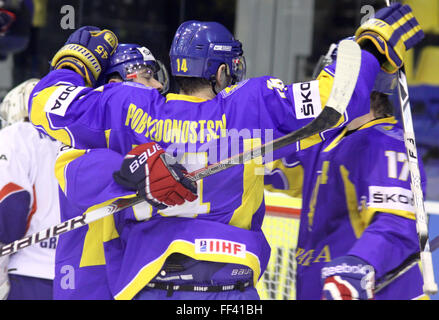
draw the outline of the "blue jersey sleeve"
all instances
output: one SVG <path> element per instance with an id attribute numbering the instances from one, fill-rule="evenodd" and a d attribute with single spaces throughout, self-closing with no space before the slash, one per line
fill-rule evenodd
<path id="1" fill-rule="evenodd" d="M 108 149 L 78 150 L 64 145 L 57 159 L 55 169 L 56 174 L 60 187 L 71 203 L 84 212 L 97 204 L 103 204 L 113 201 L 117 198 L 126 197 L 131 197 L 135 195 L 135 191 L 128 190 L 117 184 L 113 179 L 112 173 L 119 170 L 124 157 L 118 153 Z"/>
<path id="2" fill-rule="evenodd" d="M 105 85 L 95 89 L 84 87 L 83 82 L 79 75 L 70 70 L 56 70 L 51 72 L 37 84 L 33 91 L 30 101 L 30 107 L 29 114 L 31 122 L 40 130 L 61 142 L 78 149 L 97 148 L 105 148 L 109 146 L 108 135 L 110 131 L 125 131 L 123 121 L 131 104 L 141 105 L 148 101 L 152 102 L 161 97 L 158 91 L 144 86 L 124 82 Z"/>
<path id="3" fill-rule="evenodd" d="M 29 192 L 11 184 L 0 190 L 0 243 L 7 244 L 19 239 L 25 235 L 28 217 L 30 212 L 31 196 Z M 11 191 L 7 194 L 6 194 L 8 186 Z"/>

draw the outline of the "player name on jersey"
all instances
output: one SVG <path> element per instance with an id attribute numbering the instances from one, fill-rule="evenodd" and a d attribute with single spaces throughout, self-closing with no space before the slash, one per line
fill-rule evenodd
<path id="1" fill-rule="evenodd" d="M 203 143 L 219 137 L 225 137 L 226 121 L 226 115 L 223 113 L 221 120 L 201 120 L 195 121 L 171 119 L 154 119 L 143 110 L 134 104 L 130 104 L 127 111 L 127 115 L 125 121 L 125 126 L 129 126 L 137 133 L 144 134 L 147 139 L 149 137 L 158 142 L 162 141 L 166 143 L 195 143 L 199 141 Z"/>

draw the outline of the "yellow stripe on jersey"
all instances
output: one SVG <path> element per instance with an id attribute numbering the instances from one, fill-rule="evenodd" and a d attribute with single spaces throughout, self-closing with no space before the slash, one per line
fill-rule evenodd
<path id="1" fill-rule="evenodd" d="M 358 198 L 356 193 L 355 186 L 349 179 L 349 172 L 342 164 L 340 167 L 340 173 L 343 180 L 345 190 L 346 202 L 352 227 L 356 238 L 360 238 L 362 234 L 367 227 L 367 225 L 364 220 L 358 209 Z"/>
<path id="2" fill-rule="evenodd" d="M 328 175 L 329 165 L 330 165 L 329 161 L 323 161 L 322 166 L 321 173 L 318 175 L 317 180 L 312 192 L 311 198 L 309 203 L 308 222 L 308 228 L 310 231 L 313 226 L 315 212 L 317 201 L 320 185 L 322 185 L 327 184 L 328 180 Z"/>
<path id="3" fill-rule="evenodd" d="M 393 117 L 389 117 L 381 119 L 373 120 L 365 124 L 358 129 L 359 130 L 360 130 L 371 127 L 375 125 L 386 123 L 392 124 L 396 124 L 397 120 L 392 116 Z M 324 152 L 328 152 L 330 151 L 338 145 L 342 139 L 346 134 L 348 130 L 346 128 L 324 149 Z"/>
<path id="4" fill-rule="evenodd" d="M 262 157 L 258 157 L 245 163 L 244 162 L 243 181 L 243 190 L 241 204 L 234 212 L 229 224 L 238 227 L 249 230 L 251 226 L 253 215 L 262 204 L 264 193 L 264 167 L 262 163 Z M 244 152 L 252 149 L 261 146 L 261 140 L 259 139 L 244 139 Z"/>
<path id="5" fill-rule="evenodd" d="M 106 263 L 103 243 L 120 237 L 116 229 L 113 215 L 108 216 L 90 223 L 84 240 L 83 249 L 80 262 L 80 267 L 103 265 Z M 118 199 L 135 197 L 135 194 L 123 197 L 112 199 L 96 205 L 89 208 L 85 213 L 104 207 Z"/>
<path id="6" fill-rule="evenodd" d="M 55 164 L 55 175 L 57 179 L 59 185 L 64 193 L 66 193 L 66 183 L 65 172 L 67 165 L 76 159 L 85 154 L 86 150 L 81 150 L 72 148 L 60 153 L 57 158 Z"/>
<path id="7" fill-rule="evenodd" d="M 291 197 L 296 198 L 300 198 L 302 195 L 302 188 L 304 176 L 304 170 L 302 165 L 298 165 L 291 167 L 286 167 L 282 160 L 277 160 L 264 165 L 270 171 L 276 170 L 280 170 L 279 175 L 282 175 L 283 179 L 287 179 L 288 186 L 284 186 L 288 189 L 277 189 L 270 185 L 266 184 L 265 187 L 266 191 L 283 193 Z"/>
<path id="8" fill-rule="evenodd" d="M 130 300 L 152 280 L 158 273 L 169 256 L 174 253 L 181 253 L 194 259 L 199 260 L 223 263 L 238 264 L 246 266 L 253 270 L 253 280 L 255 287 L 261 273 L 259 259 L 256 255 L 248 251 L 246 252 L 245 257 L 238 257 L 225 254 L 196 253 L 194 243 L 178 239 L 171 242 L 166 251 L 161 256 L 142 268 L 129 284 L 124 287 L 120 292 L 115 295 L 115 300 Z"/>
<path id="9" fill-rule="evenodd" d="M 376 212 L 381 212 L 388 213 L 403 217 L 411 220 L 415 220 L 415 213 L 403 210 L 384 208 L 375 208 L 367 207 L 366 203 L 363 202 L 361 206 L 361 211 L 359 211 L 359 203 L 354 184 L 349 180 L 349 172 L 342 164 L 340 167 L 340 173 L 343 180 L 344 184 L 346 199 L 346 203 L 348 208 L 350 220 L 355 234 L 357 238 L 361 237 L 361 236 L 364 231 L 369 225 Z"/>
<path id="10" fill-rule="evenodd" d="M 105 130 L 105 136 L 107 148 L 109 148 L 109 144 L 111 129 L 107 129 L 109 130 Z"/>
<path id="11" fill-rule="evenodd" d="M 392 116 L 390 117 L 388 117 L 380 119 L 373 120 L 365 124 L 358 129 L 359 130 L 360 130 L 374 126 L 374 125 L 386 123 L 395 124 L 397 123 L 397 120 Z"/>
<path id="12" fill-rule="evenodd" d="M 44 109 L 46 104 L 51 96 L 59 87 L 53 86 L 45 89 L 38 93 L 32 100 L 32 106 L 30 115 L 30 119 L 32 123 L 36 126 L 40 126 L 53 138 L 67 145 L 72 145 L 72 140 L 70 135 L 68 131 L 64 129 L 51 129 L 48 117 Z"/>
<path id="13" fill-rule="evenodd" d="M 415 215 L 415 213 L 413 212 L 403 210 L 384 208 L 379 208 L 373 207 L 375 208 L 368 208 L 364 210 L 361 214 L 364 215 L 364 219 L 367 224 L 368 225 L 376 212 L 381 212 L 393 214 L 398 216 L 412 220 L 416 220 Z"/>
<path id="14" fill-rule="evenodd" d="M 319 82 L 319 91 L 321 104 L 323 109 L 325 107 L 330 95 L 333 85 L 334 80 L 334 76 L 330 74 L 327 71 L 323 70 L 322 71 L 317 78 Z M 310 147 L 323 141 L 319 133 L 312 136 L 302 140 L 300 140 L 300 149 L 302 150 Z M 343 114 L 340 119 L 334 127 L 338 127 L 345 122 L 345 115 Z"/>
<path id="15" fill-rule="evenodd" d="M 166 102 L 174 100 L 178 100 L 192 102 L 198 103 L 207 101 L 207 99 L 205 99 L 193 96 L 186 95 L 180 94 L 170 93 L 166 95 Z"/>
<path id="16" fill-rule="evenodd" d="M 328 152 L 330 151 L 337 146 L 342 139 L 345 135 L 347 131 L 348 131 L 346 127 L 345 127 L 339 135 L 325 148 L 323 152 Z"/>

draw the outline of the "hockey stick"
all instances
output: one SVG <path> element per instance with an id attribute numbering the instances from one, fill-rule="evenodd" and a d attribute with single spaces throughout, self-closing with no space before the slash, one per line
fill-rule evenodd
<path id="1" fill-rule="evenodd" d="M 433 264 L 429 241 L 428 221 L 428 217 L 425 210 L 418 160 L 417 152 L 410 105 L 408 86 L 404 66 L 398 70 L 398 95 L 403 123 L 404 137 L 404 141 L 407 153 L 409 168 L 411 179 L 411 187 L 414 199 L 416 218 L 417 233 L 420 245 L 420 258 L 422 265 L 423 283 L 424 281 L 423 289 L 424 293 L 431 295 L 437 293 L 438 289 L 434 276 Z M 390 6 L 392 0 L 386 0 L 386 5 Z"/>
<path id="2" fill-rule="evenodd" d="M 337 63 L 334 80 L 330 96 L 326 105 L 318 116 L 306 126 L 282 137 L 260 146 L 187 174 L 194 182 L 229 168 L 246 162 L 293 143 L 321 132 L 335 126 L 346 109 L 355 88 L 361 64 L 361 51 L 359 45 L 353 41 L 345 40 L 340 43 L 338 51 L 338 59 L 341 63 Z M 106 206 L 86 213 L 81 216 L 75 217 L 62 223 L 21 239 L 15 241 L 0 248 L 0 257 L 14 253 L 22 249 L 51 237 L 73 230 L 132 206 L 144 201 L 142 197 L 138 197 L 119 199 Z"/>
<path id="3" fill-rule="evenodd" d="M 385 274 L 384 276 L 377 280 L 377 284 L 375 287 L 374 292 L 377 293 L 383 289 L 389 284 L 398 278 L 409 270 L 419 262 L 420 258 L 420 252 L 416 252 L 408 257 L 402 264 Z M 432 252 L 439 248 L 439 235 L 430 242 L 431 253 Z"/>

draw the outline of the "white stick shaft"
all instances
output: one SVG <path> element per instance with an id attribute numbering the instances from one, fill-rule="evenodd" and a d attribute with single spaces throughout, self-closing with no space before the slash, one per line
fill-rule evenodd
<path id="1" fill-rule="evenodd" d="M 434 276 L 432 257 L 429 246 L 428 218 L 425 209 L 419 169 L 414 130 L 413 126 L 407 81 L 404 71 L 404 66 L 398 72 L 398 93 L 404 130 L 404 140 L 406 148 L 411 178 L 411 187 L 414 198 L 417 231 L 420 245 L 420 257 L 422 265 L 423 279 L 424 284 L 423 287 L 424 293 L 431 295 L 437 293 L 438 289 Z M 397 0 L 386 0 L 386 5 L 389 6 Z"/>
<path id="2" fill-rule="evenodd" d="M 403 70 L 398 70 L 398 93 L 399 97 L 404 130 L 404 139 L 408 160 L 411 179 L 411 188 L 413 193 L 416 216 L 416 224 L 420 247 L 423 278 L 424 284 L 423 289 L 426 294 L 431 295 L 437 293 L 438 289 L 435 279 L 432 258 L 429 245 L 428 217 L 425 210 L 418 160 L 414 131 L 413 126 L 407 81 Z"/>

